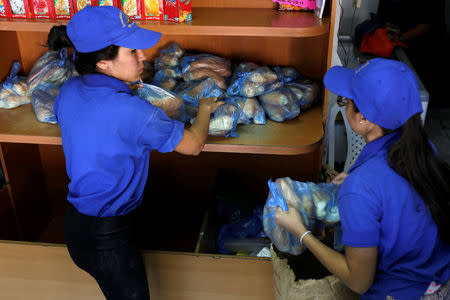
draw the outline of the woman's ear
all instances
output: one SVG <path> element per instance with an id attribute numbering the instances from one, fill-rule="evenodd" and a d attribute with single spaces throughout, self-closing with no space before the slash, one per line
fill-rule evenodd
<path id="1" fill-rule="evenodd" d="M 101 61 L 97 62 L 96 66 L 99 71 L 103 73 L 107 72 L 108 68 L 109 70 L 110 65 L 110 61 L 106 60 L 99 60 Z"/>

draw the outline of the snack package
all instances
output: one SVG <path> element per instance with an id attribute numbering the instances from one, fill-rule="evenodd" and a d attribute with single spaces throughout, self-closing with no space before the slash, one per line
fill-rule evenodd
<path id="1" fill-rule="evenodd" d="M 191 0 L 164 0 L 164 20 L 167 21 L 183 22 L 187 21 L 191 21 L 192 19 Z"/>
<path id="2" fill-rule="evenodd" d="M 11 8 L 10 8 L 8 0 L 0 0 L 0 17 L 11 17 Z"/>
<path id="3" fill-rule="evenodd" d="M 55 17 L 54 4 L 53 0 L 30 0 L 30 6 L 32 18 L 36 18 L 39 19 L 43 18 L 46 19 L 50 19 Z"/>
<path id="4" fill-rule="evenodd" d="M 69 19 L 74 15 L 74 11 L 73 4 L 71 0 L 52 0 L 54 1 L 54 5 L 55 17 L 53 18 L 60 19 Z"/>
<path id="5" fill-rule="evenodd" d="M 142 3 L 143 6 L 142 11 L 142 19 L 149 20 L 163 20 L 164 10 L 164 0 L 143 0 Z"/>
<path id="6" fill-rule="evenodd" d="M 6 5 L 8 5 L 11 13 L 11 17 L 16 18 L 31 18 L 31 12 L 28 0 L 3 0 L 6 7 Z M 5 3 L 8 2 L 8 4 Z"/>
<path id="7" fill-rule="evenodd" d="M 130 18 L 134 20 L 138 20 L 142 19 L 142 1 L 144 0 L 119 0 L 118 5 L 119 3 L 119 8 Z"/>
<path id="8" fill-rule="evenodd" d="M 75 13 L 82 9 L 86 6 L 88 5 L 95 6 L 112 6 L 119 7 L 118 4 L 118 0 L 72 0 L 73 2 L 74 13 Z"/>

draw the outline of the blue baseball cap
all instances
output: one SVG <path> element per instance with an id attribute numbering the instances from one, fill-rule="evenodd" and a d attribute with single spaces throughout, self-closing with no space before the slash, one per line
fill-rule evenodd
<path id="1" fill-rule="evenodd" d="M 395 60 L 379 58 L 375 58 L 358 67 L 357 69 L 353 69 L 337 66 L 330 68 L 324 78 L 324 83 L 328 90 L 338 95 L 352 99 L 359 110 L 366 119 L 384 128 L 393 130 L 399 128 L 412 116 L 423 111 L 421 103 L 419 87 L 418 81 L 413 71 L 405 64 Z"/>
<path id="2" fill-rule="evenodd" d="M 110 6 L 101 6 L 95 7 L 88 5 L 75 14 L 68 23 L 66 30 L 69 38 L 77 51 L 82 53 L 86 53 L 100 50 L 108 46 L 113 45 L 134 49 L 146 49 L 155 45 L 161 37 L 161 33 L 141 28 L 131 21 L 128 16 L 116 7 Z"/>

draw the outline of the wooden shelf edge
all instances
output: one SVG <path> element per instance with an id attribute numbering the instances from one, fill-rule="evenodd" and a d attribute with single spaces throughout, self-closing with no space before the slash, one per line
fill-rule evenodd
<path id="1" fill-rule="evenodd" d="M 233 144 L 221 144 L 209 143 L 207 142 L 203 150 L 205 152 L 239 153 L 256 154 L 290 155 L 308 154 L 320 148 L 322 138 L 314 143 L 309 145 L 295 146 L 286 146 L 282 147 L 278 146 L 245 145 Z M 1 143 L 12 143 L 31 144 L 54 145 L 62 145 L 61 137 L 26 136 L 0 134 L 0 139 Z"/>
<path id="2" fill-rule="evenodd" d="M 218 144 L 211 144 L 207 143 L 202 151 L 206 152 L 236 153 L 257 154 L 280 155 L 295 155 L 306 154 L 311 153 L 320 148 L 323 138 L 321 138 L 316 142 L 312 144 L 308 145 L 296 146 L 262 146 L 258 145 Z"/>

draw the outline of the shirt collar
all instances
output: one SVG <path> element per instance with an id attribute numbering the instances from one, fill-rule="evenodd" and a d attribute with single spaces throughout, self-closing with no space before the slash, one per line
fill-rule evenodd
<path id="1" fill-rule="evenodd" d="M 81 77 L 84 84 L 89 87 L 96 88 L 110 88 L 117 92 L 124 92 L 129 94 L 133 94 L 132 93 L 131 89 L 122 81 L 118 79 L 104 74 L 98 73 L 93 73 L 87 74 Z"/>
<path id="2" fill-rule="evenodd" d="M 354 170 L 374 156 L 379 152 L 384 150 L 400 138 L 401 134 L 401 130 L 396 130 L 396 131 L 372 141 L 365 145 L 354 164 L 349 168 L 348 173 L 352 172 Z"/>

